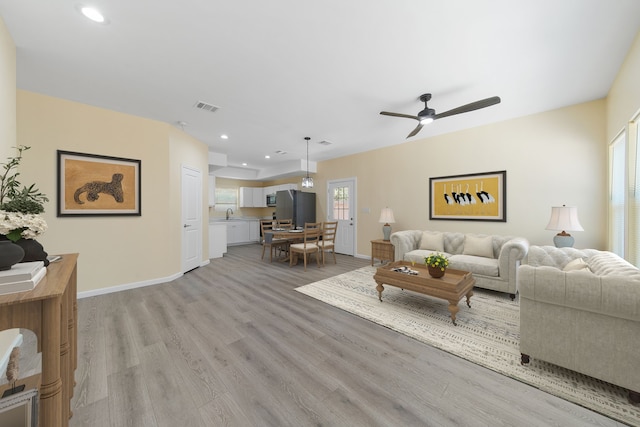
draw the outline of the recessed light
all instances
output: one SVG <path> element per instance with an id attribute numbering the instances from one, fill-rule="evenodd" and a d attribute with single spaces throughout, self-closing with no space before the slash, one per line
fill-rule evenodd
<path id="1" fill-rule="evenodd" d="M 97 23 L 104 24 L 109 23 L 102 13 L 97 9 L 89 6 L 81 5 L 77 5 L 76 7 L 79 12 L 87 18 Z"/>
<path id="2" fill-rule="evenodd" d="M 228 139 L 228 135 L 224 134 L 223 134 L 219 136 L 221 137 L 220 138 L 225 140 Z"/>
<path id="3" fill-rule="evenodd" d="M 248 165 L 245 161 L 244 163 L 243 161 L 242 166 L 247 166 Z"/>
<path id="4" fill-rule="evenodd" d="M 75 5 L 75 9 L 86 18 L 96 23 L 103 25 L 107 25 L 111 22 L 97 9 L 93 7 L 83 4 L 79 3 Z"/>
<path id="5" fill-rule="evenodd" d="M 270 155 L 265 155 L 265 159 L 270 159 Z"/>

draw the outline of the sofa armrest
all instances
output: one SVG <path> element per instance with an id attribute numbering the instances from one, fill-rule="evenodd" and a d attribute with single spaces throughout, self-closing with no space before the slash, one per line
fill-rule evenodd
<path id="1" fill-rule="evenodd" d="M 640 321 L 640 279 L 636 276 L 621 276 L 611 275 L 599 276 L 585 270 L 566 272 L 554 267 L 548 266 L 535 267 L 528 265 L 522 265 L 519 269 L 519 287 L 521 298 L 535 301 L 539 303 L 548 304 L 601 314 L 633 321 Z"/>
<path id="2" fill-rule="evenodd" d="M 499 275 L 503 278 L 508 278 L 509 283 L 517 284 L 518 267 L 520 266 L 521 262 L 526 256 L 529 250 L 529 243 L 527 239 L 520 237 L 515 237 L 505 242 L 502 246 L 498 257 L 499 263 Z M 517 291 L 517 286 L 515 292 Z"/>
<path id="3" fill-rule="evenodd" d="M 395 257 L 396 262 L 404 259 L 404 253 L 417 249 L 418 249 L 422 235 L 422 231 L 418 230 L 403 230 L 391 234 L 390 239 L 391 243 L 394 245 Z"/>

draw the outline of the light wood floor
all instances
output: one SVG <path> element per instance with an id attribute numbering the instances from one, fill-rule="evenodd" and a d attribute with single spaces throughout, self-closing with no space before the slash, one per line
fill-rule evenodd
<path id="1" fill-rule="evenodd" d="M 223 259 L 212 260 L 210 265 L 195 270 L 170 283 L 79 300 L 78 365 L 70 426 L 430 426 L 614 426 L 619 424 L 607 418 L 335 308 L 294 291 L 296 287 L 367 265 L 371 261 L 338 255 L 338 262 L 319 269 L 313 264 L 305 273 L 301 264 L 293 268 L 284 263 L 260 261 L 260 245 L 232 246 Z"/>

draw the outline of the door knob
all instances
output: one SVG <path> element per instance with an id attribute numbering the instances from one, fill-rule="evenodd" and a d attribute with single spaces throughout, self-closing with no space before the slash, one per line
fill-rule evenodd
<path id="1" fill-rule="evenodd" d="M 184 224 L 183 227 L 183 228 L 187 228 L 192 226 L 188 224 Z"/>

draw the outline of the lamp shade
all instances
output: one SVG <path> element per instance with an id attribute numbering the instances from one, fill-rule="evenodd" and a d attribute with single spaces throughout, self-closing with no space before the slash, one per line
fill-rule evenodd
<path id="1" fill-rule="evenodd" d="M 564 206 L 560 207 L 552 207 L 551 217 L 546 228 L 547 230 L 566 231 L 585 231 L 578 220 L 577 207 L 569 206 L 570 207 Z"/>
<path id="2" fill-rule="evenodd" d="M 575 239 L 565 231 L 583 231 L 583 229 L 579 222 L 576 207 L 568 207 L 563 205 L 562 207 L 552 207 L 551 217 L 546 229 L 560 231 L 553 239 L 555 246 L 560 248 L 563 247 L 573 247 Z"/>
<path id="3" fill-rule="evenodd" d="M 391 223 L 395 223 L 394 215 L 392 210 L 387 207 L 382 209 L 381 214 L 379 220 L 380 223 L 384 223 L 388 224 Z"/>

